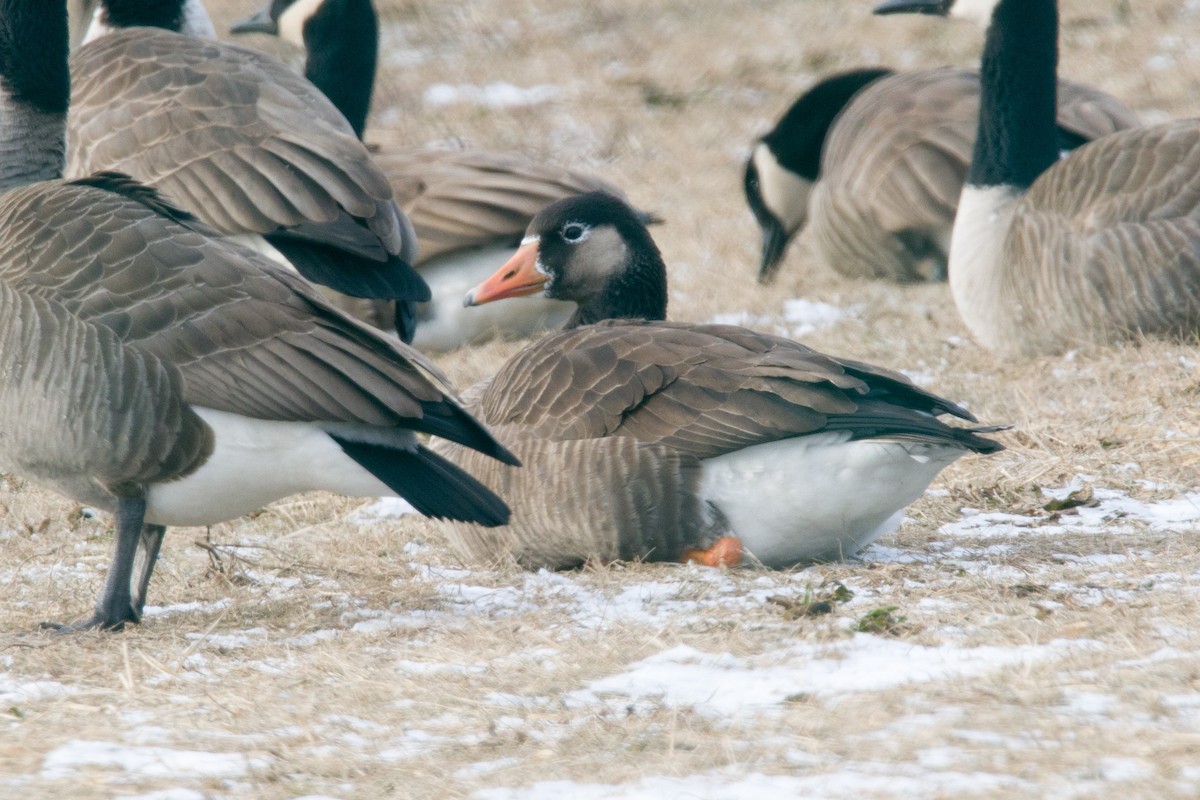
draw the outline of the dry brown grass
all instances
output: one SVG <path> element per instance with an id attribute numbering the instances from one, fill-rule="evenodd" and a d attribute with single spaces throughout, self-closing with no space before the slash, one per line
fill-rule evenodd
<path id="1" fill-rule="evenodd" d="M 1200 349 L 1192 344 L 1153 342 L 1014 364 L 1000 363 L 969 342 L 943 286 L 907 288 L 844 280 L 811 262 L 801 238 L 772 288 L 754 284 L 758 235 L 740 197 L 740 168 L 748 144 L 817 74 L 866 62 L 907 65 L 973 62 L 981 40 L 976 31 L 917 19 L 872 19 L 865 3 L 813 0 L 783 2 L 490 0 L 383 2 L 390 66 L 382 74 L 371 138 L 388 146 L 457 138 L 478 146 L 509 148 L 600 172 L 668 220 L 655 234 L 672 267 L 672 316 L 689 321 L 740 310 L 773 317 L 794 296 L 861 308 L 855 316 L 805 339 L 821 349 L 926 374 L 935 390 L 965 401 L 985 420 L 1015 424 L 1006 453 L 957 463 L 910 512 L 910 522 L 859 561 L 785 573 L 709 573 L 686 567 L 619 565 L 564 576 L 530 575 L 508 568 L 462 570 L 429 525 L 411 517 L 355 522 L 361 502 L 326 496 L 295 498 L 213 530 L 177 529 L 168 536 L 150 602 L 173 609 L 124 634 L 53 638 L 34 631 L 39 619 L 73 619 L 90 606 L 108 560 L 109 521 L 81 518 L 75 505 L 11 479 L 0 491 L 5 510 L 0 550 L 0 795 L 24 797 L 112 797 L 179 787 L 212 797 L 465 797 L 492 788 L 561 780 L 614 784 L 675 777 L 678 784 L 639 783 L 651 797 L 690 788 L 698 796 L 733 797 L 747 775 L 790 776 L 793 790 L 816 796 L 1194 796 L 1200 781 L 1198 531 L 1113 522 L 1096 532 L 1020 533 L 990 538 L 942 531 L 966 507 L 1048 517 L 1039 488 L 1065 486 L 1075 475 L 1148 501 L 1179 495 L 1196 485 Z M 941 649 L 1036 646 L 1054 654 L 964 676 L 875 691 L 807 692 L 802 680 L 790 701 L 726 716 L 663 700 L 572 701 L 572 693 L 678 644 L 759 666 L 798 664 L 795 648 L 851 646 L 851 626 L 867 612 L 890 605 L 899 621 L 879 637 Z M 1074 78 L 1096 82 L 1150 117 L 1196 114 L 1200 51 L 1192 40 L 1200 15 L 1182 0 L 1065 2 L 1062 69 Z M 99 766 L 46 774 L 47 755 L 73 739 L 245 754 L 256 761 L 233 778 Z M 429 85 L 497 82 L 562 87 L 557 101 L 523 109 L 424 108 L 421 96 Z M 829 615 L 791 619 L 771 597 L 827 592 L 836 580 L 856 594 Z M 460 386 L 490 373 L 520 345 L 497 344 L 441 360 Z M 229 0 L 209 5 L 227 22 L 256 4 Z M 55 681 L 69 692 L 19 690 L 33 681 Z M 701 791 L 685 777 L 706 774 Z"/>

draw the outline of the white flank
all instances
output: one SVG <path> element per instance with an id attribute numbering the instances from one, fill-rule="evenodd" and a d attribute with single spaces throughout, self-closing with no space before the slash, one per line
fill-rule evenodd
<path id="1" fill-rule="evenodd" d="M 874 440 L 849 441 L 849 433 L 837 432 L 791 438 L 747 448 L 704 461 L 700 495 L 719 509 L 742 544 L 757 559 L 769 567 L 786 567 L 801 561 L 842 559 L 899 524 L 903 508 L 918 498 L 937 474 L 966 451 L 957 446 Z"/>
<path id="2" fill-rule="evenodd" d="M 439 257 L 421 266 L 420 274 L 430 286 L 433 300 L 418 326 L 413 345 L 424 351 L 445 352 L 464 345 L 479 343 L 496 337 L 521 338 L 552 328 L 561 327 L 574 310 L 575 304 L 536 296 L 512 298 L 472 307 L 464 307 L 464 298 L 468 291 L 486 279 L 513 254 L 512 247 L 493 247 Z"/>
<path id="3" fill-rule="evenodd" d="M 754 150 L 752 159 L 758 175 L 761 198 L 766 206 L 782 224 L 785 230 L 790 234 L 803 225 L 807 218 L 809 197 L 812 191 L 813 183 L 781 166 L 766 144 L 760 142 Z"/>
<path id="4" fill-rule="evenodd" d="M 215 442 L 213 455 L 197 471 L 177 481 L 150 485 L 146 522 L 168 525 L 206 525 L 242 516 L 286 496 L 310 490 L 328 490 L 351 496 L 370 497 L 395 494 L 384 484 L 350 458 L 333 439 L 314 423 L 261 420 L 201 407 L 193 408 L 213 430 Z"/>

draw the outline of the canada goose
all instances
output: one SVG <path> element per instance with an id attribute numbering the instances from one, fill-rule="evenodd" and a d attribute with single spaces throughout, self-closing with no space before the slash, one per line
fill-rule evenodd
<path id="1" fill-rule="evenodd" d="M 517 154 L 492 151 L 417 148 L 374 152 L 375 161 L 390 179 L 398 201 L 413 224 L 419 243 L 418 269 L 432 289 L 433 301 L 419 312 L 421 323 L 413 343 L 425 350 L 442 351 L 485 340 L 498 333 L 518 338 L 561 325 L 571 312 L 571 304 L 539 298 L 526 298 L 509 304 L 464 309 L 461 300 L 465 292 L 485 278 L 516 248 L 532 216 L 555 200 L 596 190 L 621 195 L 617 188 L 590 174 L 542 163 Z M 365 129 L 376 74 L 379 22 L 372 0 L 275 0 L 253 15 L 231 26 L 233 34 L 260 33 L 277 36 L 306 52 L 305 76 L 334 102 L 362 138 Z"/>
<path id="2" fill-rule="evenodd" d="M 950 67 L 899 72 L 864 67 L 824 79 L 798 98 L 770 132 L 757 142 L 744 171 L 744 191 L 764 237 L 759 282 L 772 280 L 790 239 L 807 224 L 817 258 L 847 277 L 909 281 L 944 280 L 951 227 L 969 162 L 979 111 L 979 73 Z M 1066 152 L 1092 139 L 1138 124 L 1133 113 L 1111 96 L 1084 85 L 1063 81 L 1058 106 L 1059 147 Z"/>
<path id="3" fill-rule="evenodd" d="M 67 629 L 116 629 L 138 620 L 166 525 L 205 525 L 240 516 L 280 497 L 317 488 L 365 496 L 393 494 L 409 499 L 420 512 L 495 525 L 508 519 L 508 507 L 476 480 L 419 444 L 417 431 L 446 436 L 513 464 L 516 460 L 424 372 L 431 368 L 418 353 L 336 312 L 303 280 L 254 252 L 218 238 L 214 230 L 125 175 L 109 172 L 71 181 L 61 180 L 69 89 L 65 1 L 0 0 L 0 300 L 0 468 L 116 515 L 116 551 L 94 616 Z M 132 574 L 140 547 L 141 568 Z"/>
<path id="4" fill-rule="evenodd" d="M 344 118 L 315 87 L 277 61 L 258 51 L 185 34 L 212 30 L 200 0 L 163 0 L 154 3 L 100 0 L 89 39 L 71 58 L 74 85 L 68 142 L 67 177 L 79 177 L 103 169 L 120 170 L 157 189 L 217 229 L 294 266 L 303 276 L 349 296 L 376 299 L 370 323 L 412 338 L 414 302 L 429 300 L 429 288 L 409 265 L 416 255 L 415 235 L 393 198 L 390 186 Z M 138 23 L 171 25 L 183 31 L 130 26 Z M 408 300 L 396 312 L 390 299 Z"/>
<path id="5" fill-rule="evenodd" d="M 1078 345 L 1111 343 L 1143 334 L 1196 334 L 1200 314 L 1200 123 L 1185 120 L 1121 131 L 1092 142 L 1059 160 L 1054 125 L 1058 16 L 1055 0 L 896 0 L 878 7 L 876 13 L 923 12 L 966 17 L 987 26 L 978 135 L 951 240 L 950 285 L 958 311 L 977 342 L 1005 356 L 1024 356 L 1053 353 Z"/>
<path id="6" fill-rule="evenodd" d="M 464 556 L 480 561 L 511 555 L 527 567 L 567 567 L 590 558 L 672 560 L 693 557 L 710 564 L 738 562 L 741 547 L 770 568 L 845 557 L 898 524 L 903 507 L 916 500 L 940 470 L 966 452 L 995 453 L 1002 445 L 979 435 L 996 428 L 954 428 L 935 418 L 943 413 L 974 421 L 966 410 L 921 389 L 896 373 L 819 353 L 793 341 L 732 326 L 664 322 L 668 292 L 664 262 L 645 226 L 623 200 L 593 193 L 555 203 L 532 220 L 525 243 L 507 264 L 467 298 L 474 304 L 541 292 L 579 304 L 566 330 L 549 335 L 516 355 L 490 381 L 467 392 L 466 403 L 525 464 L 524 470 L 494 469 L 456 445 L 440 442 L 433 447 L 514 502 L 512 524 L 489 531 L 466 525 L 447 526 L 450 540 Z"/>

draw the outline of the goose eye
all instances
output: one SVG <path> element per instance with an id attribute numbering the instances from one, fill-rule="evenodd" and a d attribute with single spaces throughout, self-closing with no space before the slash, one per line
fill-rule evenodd
<path id="1" fill-rule="evenodd" d="M 563 239 L 569 243 L 577 243 L 586 239 L 589 231 L 589 227 L 581 223 L 576 223 L 572 222 L 565 225 L 560 232 Z"/>

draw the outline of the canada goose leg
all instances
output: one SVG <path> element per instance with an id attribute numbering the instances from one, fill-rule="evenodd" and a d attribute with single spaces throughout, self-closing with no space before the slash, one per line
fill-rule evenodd
<path id="1" fill-rule="evenodd" d="M 133 611 L 139 621 L 143 613 L 149 584 L 159 554 L 166 530 L 165 526 L 147 524 L 142 526 L 141 535 L 141 550 L 140 567 L 137 574 L 137 582 L 132 588 L 132 605 Z"/>
<path id="2" fill-rule="evenodd" d="M 92 617 L 69 625 L 59 623 L 45 622 L 40 627 L 54 629 L 58 634 L 99 628 L 105 630 L 122 630 L 126 622 L 140 622 L 140 614 L 132 606 L 131 581 L 137 549 L 142 539 L 146 502 L 144 496 L 118 498 L 115 516 L 116 528 L 116 539 L 113 559 L 108 571 L 105 585 Z M 148 558 L 149 566 L 143 565 L 142 575 L 148 580 L 154 561 Z M 157 556 L 157 544 L 153 555 Z"/>

